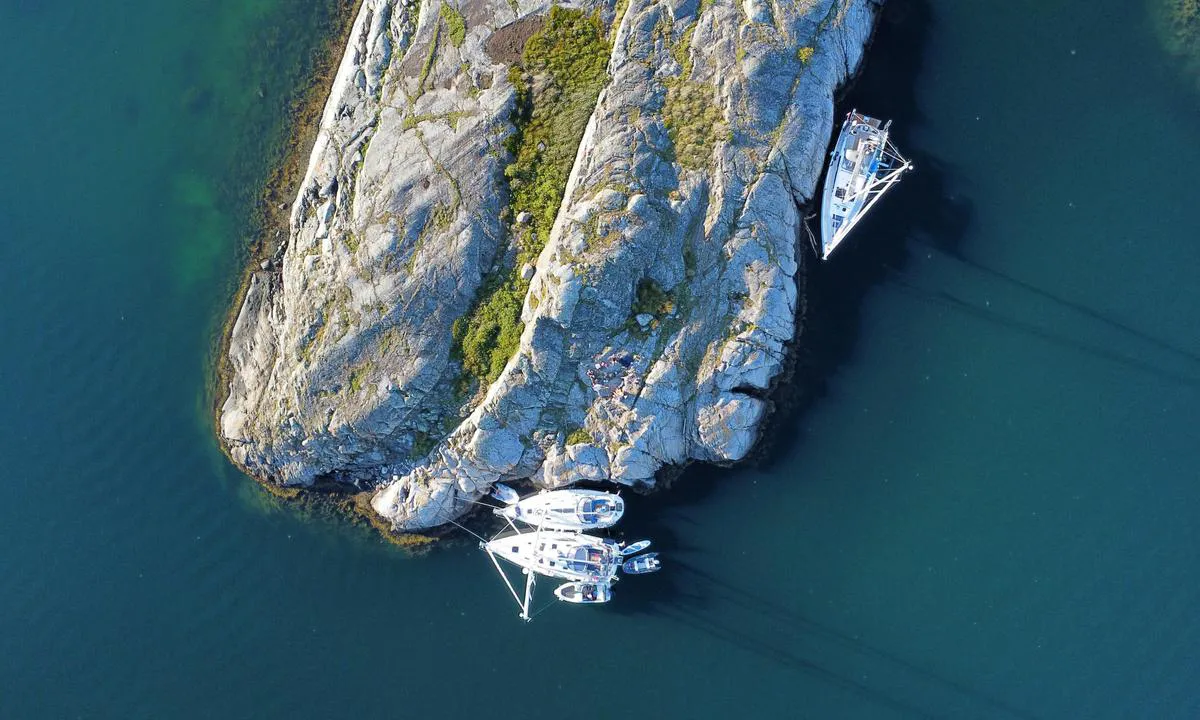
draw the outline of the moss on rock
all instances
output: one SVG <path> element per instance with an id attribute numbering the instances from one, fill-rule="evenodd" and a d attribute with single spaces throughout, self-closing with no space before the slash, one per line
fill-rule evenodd
<path id="1" fill-rule="evenodd" d="M 461 47 L 465 40 L 466 32 L 465 21 L 463 16 L 459 10 L 444 2 L 440 8 L 439 14 L 441 18 L 446 24 L 447 36 L 451 43 L 456 48 Z"/>
<path id="2" fill-rule="evenodd" d="M 577 427 L 569 432 L 566 437 L 565 442 L 568 445 L 591 443 L 595 441 L 590 432 L 581 427 Z"/>
<path id="3" fill-rule="evenodd" d="M 717 140 L 728 133 L 721 110 L 713 102 L 713 87 L 693 80 L 693 66 L 691 58 L 691 39 L 695 29 L 693 25 L 685 31 L 680 42 L 671 48 L 672 55 L 681 68 L 679 76 L 666 81 L 667 92 L 662 111 L 663 122 L 675 151 L 675 159 L 683 168 L 703 168 L 707 163 Z"/>
<path id="4" fill-rule="evenodd" d="M 506 170 L 514 215 L 529 212 L 528 225 L 511 226 L 508 238 L 515 252 L 483 283 L 475 307 L 453 324 L 454 353 L 462 362 L 464 372 L 485 387 L 497 378 L 518 347 L 523 327 L 519 316 L 530 282 L 520 276 L 520 266 L 533 261 L 547 243 L 585 127 L 601 90 L 607 82 L 607 66 L 610 50 L 599 15 L 553 6 L 541 28 L 526 40 L 520 64 L 509 72 L 518 94 L 518 112 L 514 119 L 517 130 L 508 143 L 514 159 Z"/>

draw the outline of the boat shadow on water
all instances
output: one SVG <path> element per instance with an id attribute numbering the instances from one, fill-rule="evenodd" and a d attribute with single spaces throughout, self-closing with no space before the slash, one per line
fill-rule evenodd
<path id="1" fill-rule="evenodd" d="M 831 685 L 871 703 L 905 716 L 926 717 L 964 716 L 1018 718 L 1030 720 L 1038 716 L 959 681 L 934 672 L 883 648 L 811 619 L 782 601 L 749 591 L 705 569 L 674 558 L 661 573 L 621 584 L 622 601 L 605 607 L 606 612 L 633 617 L 650 614 L 657 620 L 666 620 L 794 672 L 801 673 L 820 683 Z"/>
<path id="2" fill-rule="evenodd" d="M 832 261 L 821 263 L 807 246 L 806 307 L 801 318 L 803 329 L 790 382 L 782 383 L 773 396 L 778 409 L 752 463 L 766 472 L 802 441 L 804 411 L 824 394 L 825 380 L 853 355 L 858 338 L 861 303 L 872 287 L 892 280 L 907 264 L 913 241 L 956 254 L 974 215 L 970 201 L 947 192 L 947 177 L 951 170 L 914 140 L 922 118 L 915 101 L 915 83 L 922 69 L 926 39 L 935 21 L 927 0 L 894 0 L 885 6 L 866 66 L 838 106 L 842 112 L 856 107 L 893 121 L 892 137 L 918 166 L 895 195 L 864 219 L 851 240 Z M 662 573 L 622 581 L 617 589 L 618 600 L 601 611 L 632 618 L 648 615 L 668 621 L 844 691 L 902 716 L 943 716 L 950 707 L 997 717 L 1030 718 L 1035 716 L 957 681 L 935 674 L 898 655 L 811 620 L 784 603 L 743 589 L 714 573 L 681 560 L 689 551 L 669 525 L 692 522 L 683 508 L 707 501 L 726 472 L 701 464 L 686 470 L 669 494 L 643 498 L 622 532 L 653 537 L 665 560 Z"/>
<path id="3" fill-rule="evenodd" d="M 917 170 L 855 230 L 856 236 L 830 262 L 820 263 L 808 247 L 803 329 L 790 382 L 782 383 L 773 396 L 778 408 L 767 430 L 758 456 L 751 461 L 765 476 L 804 443 L 804 415 L 813 402 L 824 396 L 826 380 L 854 355 L 860 330 L 862 300 L 876 285 L 895 284 L 904 291 L 990 321 L 1007 330 L 1026 333 L 1162 375 L 1161 369 L 1077 341 L 1023 319 L 1001 316 L 944 288 L 923 288 L 913 284 L 906 270 L 914 254 L 933 253 L 1056 304 L 1073 309 L 1186 360 L 1200 362 L 1198 354 L 1154 337 L 1116 318 L 972 261 L 961 249 L 976 215 L 970 198 L 953 194 L 950 179 L 961 174 L 918 142 L 923 118 L 915 100 L 916 81 L 922 72 L 926 39 L 938 22 L 926 0 L 891 0 L 884 8 L 867 64 L 838 106 L 841 112 L 856 108 L 893 121 L 892 138 L 914 160 Z M 718 483 L 728 482 L 726 471 L 699 464 L 685 471 L 669 494 L 641 498 L 623 530 L 629 536 L 652 536 L 665 561 L 662 573 L 623 580 L 616 589 L 617 600 L 599 611 L 630 620 L 651 616 L 749 654 L 903 716 L 1036 718 L 1035 714 L 989 692 L 926 667 L 896 651 L 806 616 L 797 603 L 740 586 L 714 570 L 684 561 L 690 550 L 671 527 L 694 523 L 684 508 L 713 501 Z M 1176 380 L 1188 380 L 1186 374 L 1165 374 Z"/>
<path id="4" fill-rule="evenodd" d="M 843 330 L 857 327 L 858 309 L 866 290 L 878 283 L 893 282 L 909 294 L 989 322 L 1004 330 L 1018 332 L 1170 381 L 1191 385 L 1200 384 L 1200 352 L 1146 331 L 1108 309 L 1094 307 L 972 259 L 964 250 L 964 240 L 971 230 L 975 213 L 971 198 L 951 192 L 949 178 L 964 175 L 920 144 L 915 135 L 925 119 L 916 104 L 914 82 L 921 72 L 925 38 L 938 23 L 926 0 L 894 0 L 885 6 L 869 61 L 841 104 L 843 110 L 861 106 L 894 120 L 892 134 L 899 147 L 908 149 L 918 169 L 909 174 L 891 202 L 882 203 L 863 223 L 859 235 L 870 240 L 846 248 L 849 261 L 820 266 L 810 279 L 810 305 L 814 306 L 812 336 L 806 345 L 821 348 L 815 370 L 827 373 L 850 356 L 858 333 Z M 1043 312 L 1034 317 L 1004 315 L 980 299 L 955 295 L 944 288 L 926 288 L 909 283 L 906 268 L 913 253 L 937 255 L 976 275 L 981 290 L 997 287 L 1024 294 L 1046 309 L 1067 310 L 1117 333 L 1133 343 L 1120 350 L 1074 337 L 1069 332 L 1040 324 Z"/>
<path id="5" fill-rule="evenodd" d="M 808 247 L 800 248 L 806 253 L 805 302 L 796 323 L 800 331 L 793 358 L 794 366 L 771 395 L 777 409 L 751 462 L 767 472 L 805 443 L 805 411 L 827 393 L 827 380 L 854 356 L 860 338 L 862 302 L 874 287 L 888 285 L 913 298 L 988 322 L 1004 332 L 1015 332 L 1179 384 L 1200 385 L 1200 352 L 1148 333 L 1109 310 L 1089 306 L 972 259 L 963 248 L 977 215 L 971 198 L 954 190 L 966 174 L 921 143 L 921 129 L 927 119 L 917 104 L 916 85 L 925 68 L 927 40 L 939 21 L 927 0 L 893 0 L 884 6 L 863 69 L 838 102 L 838 115 L 855 108 L 892 121 L 891 138 L 914 163 L 916 170 L 907 174 L 893 194 L 877 205 L 829 261 L 821 262 Z M 985 300 L 986 291 L 998 288 L 1027 295 L 1045 310 L 1065 310 L 1089 319 L 1093 324 L 1124 336 L 1128 343 L 1102 344 L 1045 322 L 1046 312 L 999 311 Z M 919 254 L 958 264 L 963 272 L 976 274 L 979 291 L 966 294 L 950 288 L 924 286 L 909 269 Z"/>
<path id="6" fill-rule="evenodd" d="M 795 603 L 744 587 L 722 575 L 719 569 L 702 567 L 685 560 L 702 552 L 682 540 L 684 534 L 672 528 L 681 522 L 694 523 L 684 508 L 711 499 L 716 485 L 729 479 L 720 470 L 699 466 L 694 476 L 667 493 L 644 497 L 610 534 L 626 542 L 649 536 L 665 561 L 661 572 L 622 579 L 615 588 L 615 601 L 592 609 L 622 623 L 643 618 L 677 625 L 684 635 L 693 633 L 754 656 L 766 662 L 854 696 L 902 717 L 992 717 L 1030 719 L 1038 717 L 990 694 L 927 669 L 901 655 L 808 617 Z"/>
<path id="7" fill-rule="evenodd" d="M 927 0 L 894 0 L 884 5 L 870 50 L 859 74 L 838 101 L 836 118 L 853 108 L 892 122 L 890 138 L 913 162 L 916 170 L 907 174 L 896 190 L 866 215 L 832 259 L 822 262 L 802 238 L 801 249 L 805 254 L 804 302 L 796 322 L 800 330 L 790 375 L 780 382 L 772 395 L 777 411 L 761 442 L 755 463 L 767 470 L 804 441 L 803 418 L 811 404 L 825 395 L 827 379 L 854 355 L 860 335 L 862 303 L 873 287 L 885 283 L 908 264 L 914 240 L 955 253 L 970 228 L 974 212 L 969 199 L 949 192 L 947 179 L 955 172 L 917 139 L 924 117 L 916 102 L 916 83 L 924 69 L 926 41 L 937 21 Z M 815 220 L 808 221 L 815 231 Z"/>

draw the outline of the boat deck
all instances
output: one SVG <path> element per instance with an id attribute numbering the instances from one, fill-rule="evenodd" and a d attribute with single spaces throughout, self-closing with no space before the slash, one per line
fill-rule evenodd
<path id="1" fill-rule="evenodd" d="M 870 201 L 871 196 L 878 193 L 877 189 L 873 191 L 875 178 L 886 165 L 884 158 L 887 147 L 887 130 L 879 120 L 855 112 L 849 114 L 840 131 L 827 173 L 823 198 L 821 252 L 822 258 L 827 258 L 849 231 Z"/>

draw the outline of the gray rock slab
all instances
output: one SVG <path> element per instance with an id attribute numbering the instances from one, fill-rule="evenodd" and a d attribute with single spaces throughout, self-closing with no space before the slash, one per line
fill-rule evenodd
<path id="1" fill-rule="evenodd" d="M 513 21 L 546 12 L 549 3 L 479 0 L 460 5 L 468 33 L 456 48 L 441 28 L 440 1 L 364 0 L 329 98 L 304 181 L 292 209 L 289 237 L 280 267 L 254 274 L 231 335 L 229 396 L 221 411 L 220 432 L 234 458 L 254 475 L 293 486 L 331 477 L 379 484 L 372 506 L 399 529 L 416 530 L 453 520 L 497 480 L 529 477 L 544 487 L 596 480 L 651 486 L 661 466 L 693 461 L 732 462 L 744 458 L 756 441 L 768 404 L 761 398 L 781 371 L 796 330 L 802 234 L 798 205 L 814 197 L 833 123 L 833 93 L 858 67 L 878 9 L 874 0 L 584 2 L 610 25 L 609 80 L 588 121 L 549 240 L 534 264 L 519 271 L 531 284 L 523 306 L 521 346 L 496 380 L 465 405 L 454 386 L 460 370 L 451 354 L 451 326 L 466 312 L 507 243 L 506 216 L 529 222 L 522 208 L 507 208 L 506 166 L 514 96 L 506 65 L 486 52 L 491 34 Z M 681 98 L 707 109 L 710 144 L 685 154 L 663 109 Z M 649 279 L 663 292 L 663 302 L 652 308 L 639 306 L 637 287 Z"/>

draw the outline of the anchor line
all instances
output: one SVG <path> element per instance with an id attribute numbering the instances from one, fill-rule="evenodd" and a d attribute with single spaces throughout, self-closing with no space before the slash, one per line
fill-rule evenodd
<path id="1" fill-rule="evenodd" d="M 484 543 L 489 541 L 478 534 L 454 520 L 452 518 L 449 522 Z"/>
<path id="2" fill-rule="evenodd" d="M 469 499 L 465 501 L 469 504 L 478 505 L 489 508 L 494 509 L 501 507 L 502 506 L 495 505 L 477 500 L 469 500 Z"/>
<path id="3" fill-rule="evenodd" d="M 810 241 L 810 244 L 817 255 L 820 256 L 821 251 L 816 238 L 809 224 L 809 220 L 813 219 L 816 215 L 812 214 L 803 218 L 802 219 L 802 223 Z"/>
<path id="4" fill-rule="evenodd" d="M 539 615 L 543 612 L 548 609 L 558 601 L 557 597 L 553 598 L 545 603 L 538 609 L 529 616 L 530 621 L 531 620 Z"/>

